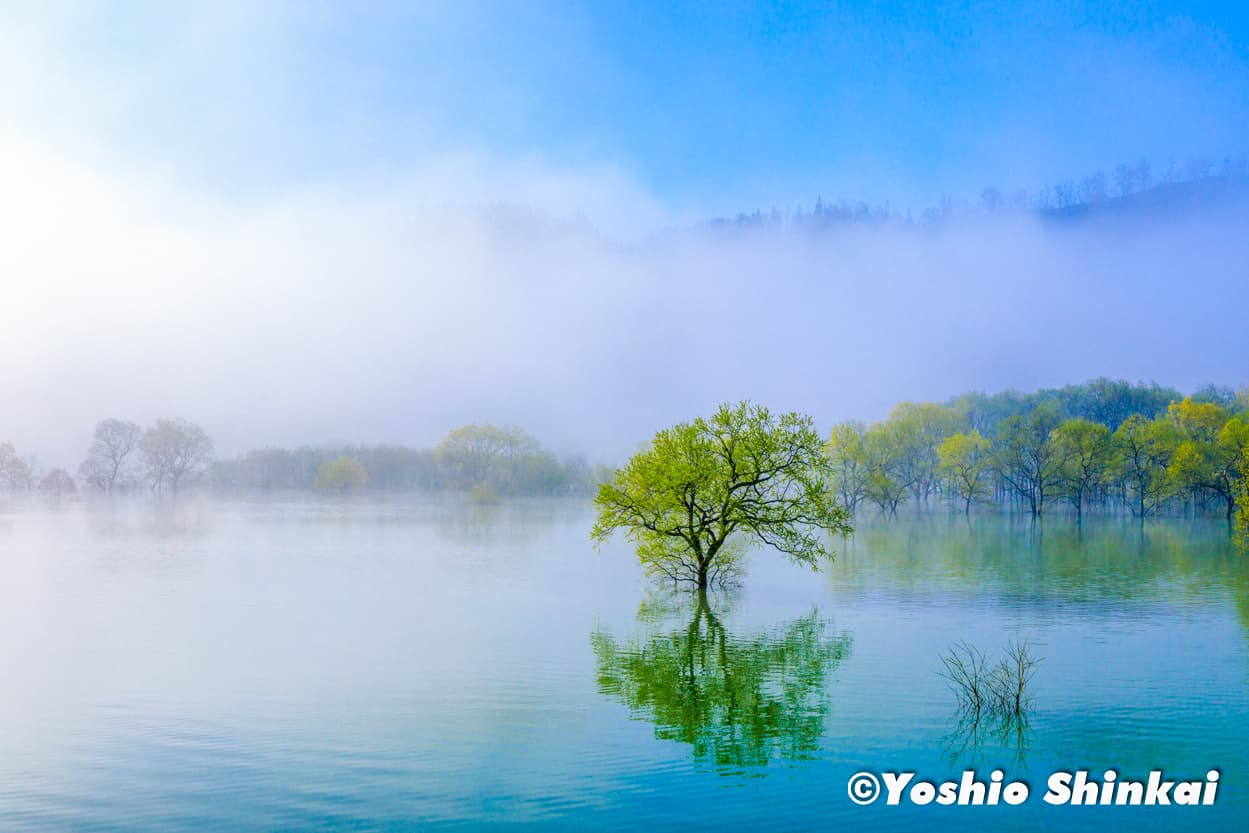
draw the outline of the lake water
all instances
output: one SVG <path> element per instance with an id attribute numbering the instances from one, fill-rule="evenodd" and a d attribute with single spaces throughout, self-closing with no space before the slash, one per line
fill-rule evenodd
<path id="1" fill-rule="evenodd" d="M 646 581 L 623 540 L 593 551 L 588 502 L 515 502 L 482 509 L 442 500 L 301 500 L 0 504 L 0 829 L 11 830 L 633 830 L 1020 829 L 1244 830 L 1249 822 L 1249 571 L 1219 523 L 1070 522 L 936 516 L 863 526 L 819 575 L 756 552 L 739 591 L 712 594 L 704 605 Z M 942 653 L 962 639 L 996 655 L 1013 638 L 1027 638 L 1039 658 L 1028 725 L 968 724 L 938 672 Z M 1154 768 L 1190 780 L 1221 770 L 1217 802 L 1209 807 L 1051 807 L 1040 800 L 1053 770 L 1108 769 L 1141 780 Z M 847 797 L 847 779 L 856 771 L 914 771 L 925 780 L 955 779 L 969 767 L 985 779 L 995 766 L 1031 785 L 1032 797 L 1018 807 L 858 806 Z"/>

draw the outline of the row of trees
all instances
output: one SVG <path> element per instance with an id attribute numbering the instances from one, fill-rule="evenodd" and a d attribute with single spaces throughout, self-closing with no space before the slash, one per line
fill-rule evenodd
<path id="1" fill-rule="evenodd" d="M 145 428 L 133 422 L 112 418 L 97 423 L 76 479 L 62 468 L 42 473 L 34 456 L 19 456 L 10 443 L 0 443 L 0 484 L 14 491 L 41 490 L 57 494 L 73 493 L 79 486 L 107 494 L 144 490 L 176 492 L 191 484 L 226 490 L 413 491 L 463 491 L 482 501 L 501 495 L 553 495 L 587 493 L 608 475 L 577 456 L 560 460 L 523 429 L 486 424 L 465 426 L 452 431 L 432 450 L 395 445 L 281 448 L 263 448 L 232 459 L 213 459 L 213 442 L 201 426 L 184 419 L 162 419 Z"/>
<path id="2" fill-rule="evenodd" d="M 1249 513 L 1245 471 L 1249 461 L 1249 392 L 1209 387 L 1187 398 L 1162 387 L 1099 380 L 1087 384 L 1029 394 L 963 395 L 947 403 L 900 404 L 885 421 L 867 427 L 852 421 L 835 426 L 824 449 L 833 468 L 833 486 L 844 507 L 851 511 L 867 503 L 892 516 L 909 498 L 919 507 L 940 499 L 969 513 L 973 504 L 987 502 L 1017 506 L 1037 517 L 1056 503 L 1068 505 L 1078 519 L 1090 510 L 1126 512 L 1140 518 L 1163 513 L 1219 513 L 1231 521 L 1239 503 Z"/>
<path id="3" fill-rule="evenodd" d="M 1067 215 L 1114 205 L 1128 205 L 1139 199 L 1200 199 L 1216 196 L 1230 188 L 1242 187 L 1249 178 L 1249 159 L 1192 157 L 1180 163 L 1173 158 L 1156 167 L 1147 159 L 1118 164 L 1108 172 L 1099 171 L 1043 187 L 1036 191 L 1003 189 L 996 186 L 985 187 L 976 200 L 943 197 L 938 204 L 922 211 L 918 220 L 909 213 L 856 200 L 826 201 L 819 197 L 811 209 L 756 211 L 710 221 L 710 227 L 720 229 L 783 228 L 814 231 L 851 225 L 911 224 L 940 222 L 954 216 L 989 215 L 1032 212 L 1045 216 Z"/>
<path id="4" fill-rule="evenodd" d="M 13 492 L 38 490 L 58 495 L 76 492 L 79 482 L 88 487 L 109 493 L 149 487 L 155 491 L 176 491 L 187 482 L 204 474 L 212 452 L 212 443 L 201 427 L 183 419 L 161 419 L 145 429 L 137 424 L 117 419 L 108 419 L 96 424 L 88 449 L 87 456 L 79 467 L 77 479 L 61 467 L 42 472 L 35 455 L 18 455 L 11 443 L 0 443 L 0 482 Z"/>
<path id="5" fill-rule="evenodd" d="M 281 448 L 266 448 L 214 464 L 211 473 L 212 482 L 220 488 L 255 490 L 296 490 L 355 491 L 365 489 L 388 491 L 460 491 L 484 497 L 492 495 L 556 495 L 586 493 L 605 477 L 604 470 L 576 457 L 560 460 L 521 428 L 479 424 L 454 429 L 431 450 L 395 445 Z"/>
<path id="6" fill-rule="evenodd" d="M 1133 408 L 1156 408 L 1164 391 L 1157 387 L 1098 380 L 1090 384 L 1030 394 L 964 395 L 946 404 L 901 404 L 883 422 L 867 427 L 852 421 L 836 426 L 823 444 L 809 416 L 793 413 L 776 416 L 753 403 L 723 404 L 711 418 L 697 418 L 662 430 L 597 490 L 591 539 L 599 545 L 620 530 L 634 545 L 647 574 L 693 585 L 698 591 L 734 579 L 745 543 L 764 544 L 796 563 L 818 568 L 829 551 L 829 536 L 852 533 L 853 512 L 865 500 L 892 516 L 908 495 L 921 505 L 935 496 L 960 505 L 967 514 L 977 499 L 1025 504 L 1034 518 L 1044 513 L 1047 499 L 1063 498 L 1080 518 L 1091 505 L 1129 511 L 1142 519 L 1171 505 L 1199 511 L 1221 506 L 1230 522 L 1239 503 L 1239 543 L 1249 538 L 1249 395 L 1213 388 L 1168 402 L 1159 413 L 1141 413 Z M 1025 651 L 1017 651 L 1014 681 L 1022 686 L 1028 664 Z M 1124 415 L 1112 425 L 1089 415 Z M 1021 711 L 1017 687 L 1012 713 Z"/>

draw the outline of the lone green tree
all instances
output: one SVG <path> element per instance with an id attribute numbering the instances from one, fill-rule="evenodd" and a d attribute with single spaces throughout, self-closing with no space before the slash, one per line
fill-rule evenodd
<path id="1" fill-rule="evenodd" d="M 850 533 L 849 515 L 827 488 L 830 465 L 810 418 L 792 412 L 775 418 L 766 408 L 745 402 L 723 406 L 709 419 L 700 418 L 659 431 L 646 449 L 634 455 L 596 494 L 597 519 L 591 537 L 600 544 L 620 528 L 637 547 L 638 556 L 649 573 L 704 588 L 732 574 L 739 550 L 726 546 L 735 537 L 775 548 L 795 562 L 818 568 L 819 559 L 828 555 L 823 532 Z"/>

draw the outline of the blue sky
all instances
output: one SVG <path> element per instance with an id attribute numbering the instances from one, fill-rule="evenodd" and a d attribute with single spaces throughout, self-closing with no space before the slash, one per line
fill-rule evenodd
<path id="1" fill-rule="evenodd" d="M 712 213 L 848 196 L 920 209 L 945 194 L 974 197 L 985 184 L 1032 188 L 1146 156 L 1158 167 L 1194 156 L 1244 155 L 1249 149 L 1249 11 L 1235 3 L 795 3 L 437 2 L 402 4 L 224 4 L 188 11 L 177 4 L 75 5 L 55 14 L 40 6 L 8 12 L 30 26 L 67 79 L 65 101 L 48 96 L 47 107 L 103 145 L 146 163 L 165 164 L 224 191 L 248 192 L 360 171 L 385 172 L 461 151 L 569 170 L 606 164 L 666 204 Z"/>

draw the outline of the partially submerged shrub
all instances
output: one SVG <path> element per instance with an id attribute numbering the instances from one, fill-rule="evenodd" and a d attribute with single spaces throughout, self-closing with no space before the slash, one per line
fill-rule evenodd
<path id="1" fill-rule="evenodd" d="M 941 657 L 943 668 L 939 673 L 948 683 L 958 700 L 961 709 L 978 714 L 984 712 L 993 716 L 1024 717 L 1031 705 L 1030 683 L 1041 660 L 1032 656 L 1027 640 L 1011 640 L 998 662 L 991 665 L 985 654 L 965 641 L 958 643 Z"/>

